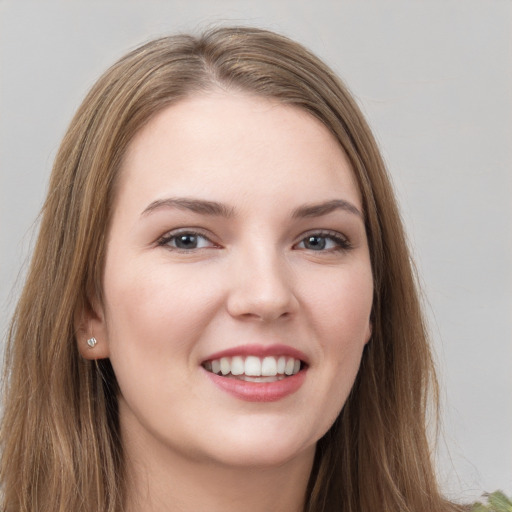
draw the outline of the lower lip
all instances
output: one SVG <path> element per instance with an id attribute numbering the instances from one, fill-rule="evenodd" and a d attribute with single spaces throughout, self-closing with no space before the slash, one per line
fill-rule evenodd
<path id="1" fill-rule="evenodd" d="M 205 370 L 206 374 L 214 384 L 222 390 L 241 400 L 252 402 L 272 402 L 280 400 L 296 392 L 302 385 L 305 379 L 307 369 L 303 369 L 296 374 L 274 382 L 268 382 L 262 383 L 242 381 L 237 379 L 224 377 Z"/>

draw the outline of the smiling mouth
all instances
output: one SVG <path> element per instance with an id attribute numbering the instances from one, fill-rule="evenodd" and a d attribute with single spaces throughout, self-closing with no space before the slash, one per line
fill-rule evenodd
<path id="1" fill-rule="evenodd" d="M 278 357 L 272 356 L 261 357 L 253 356 L 243 356 L 223 357 L 216 359 L 205 361 L 202 365 L 205 370 L 220 376 L 233 379 L 250 382 L 275 382 L 297 374 L 300 371 L 305 368 L 305 363 L 299 359 L 283 355 Z"/>

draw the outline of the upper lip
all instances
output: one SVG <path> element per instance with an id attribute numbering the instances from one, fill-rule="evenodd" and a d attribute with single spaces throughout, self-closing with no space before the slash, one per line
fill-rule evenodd
<path id="1" fill-rule="evenodd" d="M 255 356 L 259 357 L 274 356 L 286 356 L 298 359 L 305 363 L 309 363 L 307 357 L 302 351 L 284 344 L 261 345 L 255 344 L 251 344 L 249 345 L 243 345 L 223 350 L 212 354 L 203 360 L 203 362 L 215 360 L 225 357 L 242 356 Z"/>

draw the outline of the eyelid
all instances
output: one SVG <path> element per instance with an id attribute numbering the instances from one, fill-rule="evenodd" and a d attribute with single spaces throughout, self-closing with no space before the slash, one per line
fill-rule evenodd
<path id="1" fill-rule="evenodd" d="M 294 243 L 293 247 L 295 247 L 304 241 L 308 237 L 316 236 L 324 238 L 329 238 L 333 240 L 337 243 L 337 247 L 334 249 L 328 249 L 324 251 L 314 251 L 317 252 L 330 252 L 338 250 L 341 251 L 346 251 L 352 249 L 352 244 L 347 236 L 340 232 L 332 230 L 327 229 L 317 229 L 315 230 L 310 230 L 306 232 L 301 234 L 298 240 Z M 304 248 L 303 250 L 308 250 Z"/>
<path id="2" fill-rule="evenodd" d="M 157 246 L 166 247 L 175 251 L 187 252 L 196 251 L 209 248 L 221 248 L 220 244 L 214 241 L 212 234 L 203 228 L 193 227 L 181 227 L 169 231 L 160 237 L 155 242 Z M 301 234 L 293 244 L 293 248 L 297 248 L 300 243 L 304 242 L 306 238 L 314 236 L 330 239 L 336 243 L 337 247 L 315 252 L 323 252 L 346 251 L 352 249 L 352 244 L 347 236 L 338 231 L 326 229 L 313 229 Z M 204 247 L 188 249 L 182 249 L 168 245 L 172 239 L 183 234 L 188 234 L 204 238 L 212 245 L 209 247 Z M 305 247 L 300 250 L 308 250 Z"/>
<path id="3" fill-rule="evenodd" d="M 201 237 L 209 241 L 212 247 L 217 248 L 221 246 L 212 240 L 212 235 L 207 232 L 204 229 L 195 227 L 184 227 L 171 230 L 167 232 L 156 240 L 156 246 L 167 247 L 172 250 L 184 252 L 196 251 L 206 248 L 187 249 L 183 249 L 172 247 L 168 245 L 170 241 L 174 238 L 184 234 L 188 234 Z"/>

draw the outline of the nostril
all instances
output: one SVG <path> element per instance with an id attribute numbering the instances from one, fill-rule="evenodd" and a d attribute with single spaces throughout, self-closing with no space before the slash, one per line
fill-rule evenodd
<path id="1" fill-rule="evenodd" d="M 233 297 L 228 303 L 228 311 L 231 316 L 247 320 L 256 320 L 269 322 L 281 319 L 287 319 L 291 318 L 296 307 L 296 302 L 295 297 L 291 296 L 283 300 L 257 299 L 256 297 L 240 298 Z"/>
<path id="2" fill-rule="evenodd" d="M 245 261 L 243 269 L 240 262 L 239 274 L 231 281 L 227 303 L 227 309 L 231 316 L 247 320 L 273 321 L 279 319 L 290 318 L 299 304 L 294 292 L 293 276 L 289 275 L 287 268 L 283 267 L 282 262 L 276 259 L 280 256 L 275 255 L 276 261 L 268 261 L 269 256 L 268 251 L 256 258 L 253 253 L 251 261 Z"/>

